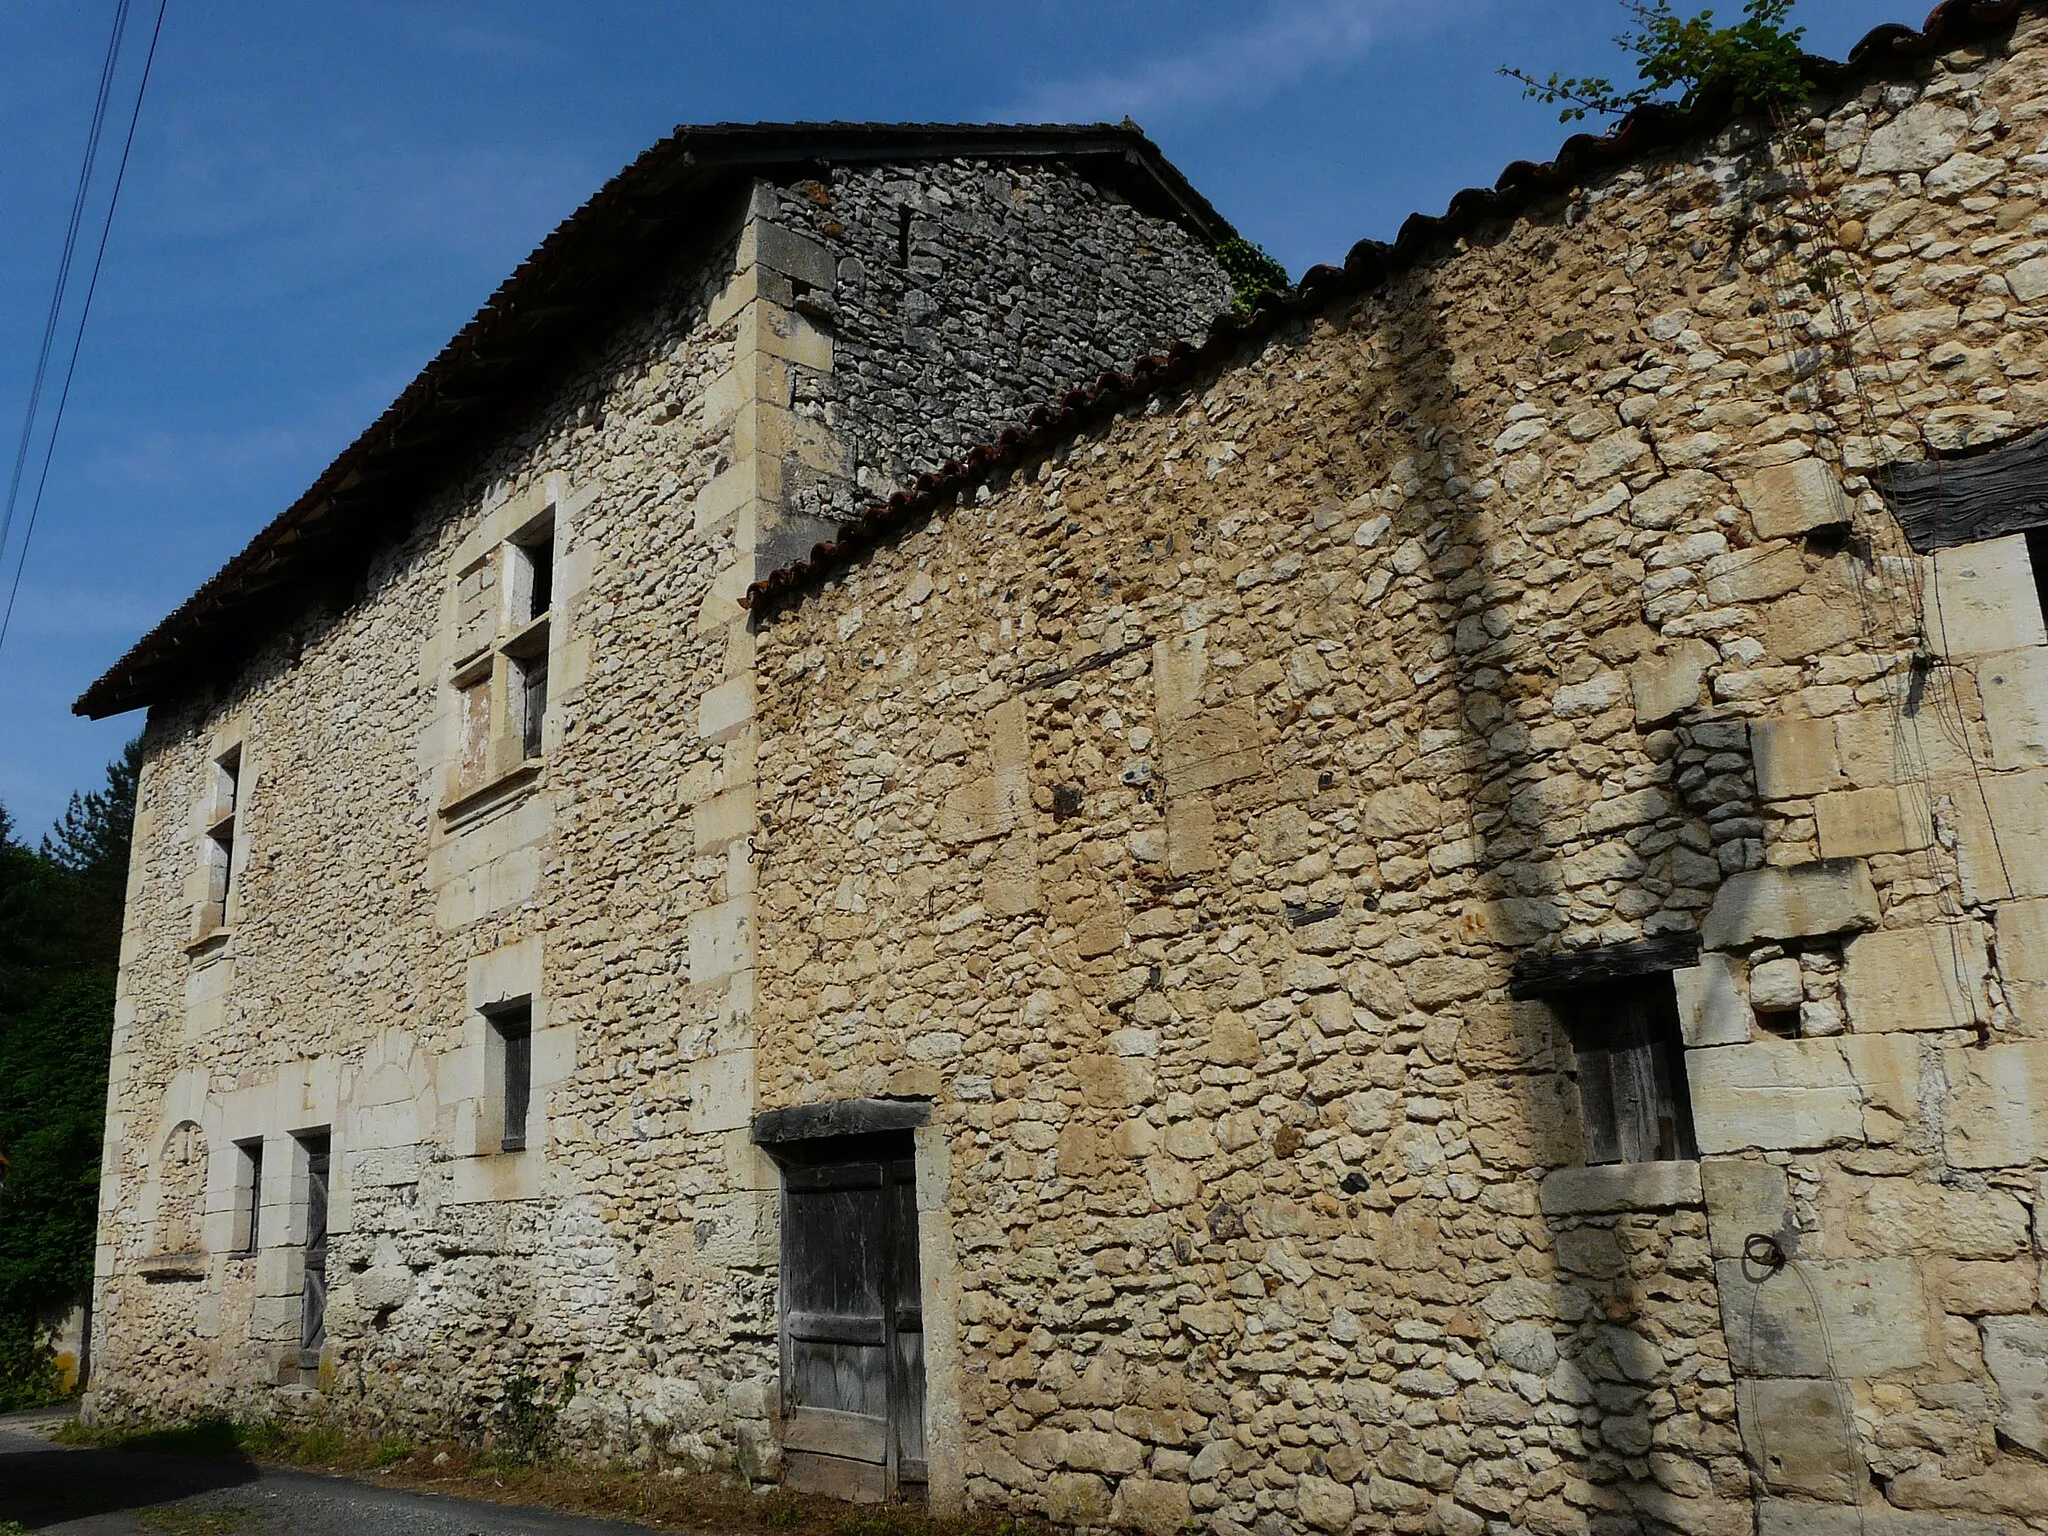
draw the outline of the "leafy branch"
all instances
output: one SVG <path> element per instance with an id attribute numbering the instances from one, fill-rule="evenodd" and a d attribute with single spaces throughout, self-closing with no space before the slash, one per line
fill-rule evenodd
<path id="1" fill-rule="evenodd" d="M 1622 0 L 1632 24 L 1613 40 L 1636 61 L 1638 84 L 1624 91 L 1606 77 L 1551 75 L 1542 81 L 1522 70 L 1503 66 L 1500 73 L 1525 85 L 1524 96 L 1561 107 L 1560 122 L 1583 120 L 1590 112 L 1613 117 L 1657 101 L 1689 110 L 1709 88 L 1732 86 L 1737 111 L 1750 111 L 1798 98 L 1806 91 L 1799 44 L 1805 29 L 1785 26 L 1795 0 L 1745 0 L 1742 20 L 1730 26 L 1714 27 L 1711 9 L 1688 18 L 1673 13 L 1669 0 Z"/>
<path id="2" fill-rule="evenodd" d="M 1288 275 L 1285 269 L 1260 246 L 1241 237 L 1234 236 L 1217 244 L 1214 254 L 1231 282 L 1233 290 L 1233 311 L 1240 315 L 1250 315 L 1260 297 L 1268 293 L 1284 293 L 1289 287 Z"/>

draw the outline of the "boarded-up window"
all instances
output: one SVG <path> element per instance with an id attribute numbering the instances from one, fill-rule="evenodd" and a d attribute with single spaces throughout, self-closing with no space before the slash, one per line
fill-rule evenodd
<path id="1" fill-rule="evenodd" d="M 1589 986 L 1551 997 L 1573 1039 L 1588 1164 L 1689 1159 L 1697 1157 L 1673 980 L 1668 972 Z"/>
<path id="2" fill-rule="evenodd" d="M 531 1098 L 531 1068 L 532 1034 L 530 1004 L 523 1001 L 494 1011 L 489 1016 L 494 1073 L 501 1118 L 499 1149 L 508 1152 L 524 1150 L 527 1145 Z"/>
<path id="3" fill-rule="evenodd" d="M 543 730 L 548 694 L 548 659 L 544 649 L 517 664 L 517 671 L 521 706 L 520 735 L 523 759 L 531 760 L 542 756 Z"/>
<path id="4" fill-rule="evenodd" d="M 487 772 L 491 728 L 490 679 L 487 673 L 468 682 L 460 687 L 458 782 L 459 789 L 474 788 L 484 782 Z"/>

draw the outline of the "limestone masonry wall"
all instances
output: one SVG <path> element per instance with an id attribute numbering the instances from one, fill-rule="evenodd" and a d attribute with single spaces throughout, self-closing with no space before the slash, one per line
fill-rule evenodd
<path id="1" fill-rule="evenodd" d="M 926 167 L 836 167 L 828 179 L 774 189 L 773 219 L 826 245 L 843 250 L 831 294 L 797 298 L 833 326 L 838 367 L 798 401 L 870 447 L 847 479 L 821 489 L 821 515 L 842 519 L 987 436 L 986 422 L 1008 422 L 1020 401 L 1037 404 L 1179 338 L 1198 338 L 1231 301 L 1230 281 L 1191 234 L 1172 223 L 1140 213 L 1114 192 L 1053 165 L 940 162 Z"/>
<path id="2" fill-rule="evenodd" d="M 966 1497 L 1077 1524 L 1251 1532 L 2009 1532 L 2048 1529 L 2048 915 L 2048 639 L 2025 535 L 1915 555 L 1882 498 L 1882 468 L 2048 426 L 2048 24 L 2028 13 L 2008 44 L 1959 53 L 1766 134 L 1753 127 L 1610 175 L 1277 336 L 1258 356 L 1097 428 L 759 620 L 756 1084 L 770 1106 L 867 1096 L 930 1097 L 945 1223 L 925 1232 L 927 1293 L 947 1296 Z M 1509 996 L 1530 958 L 1693 935 L 1702 952 L 1673 976 L 1696 1156 L 1588 1167 L 1579 1059 L 1558 1005 Z"/>
<path id="3" fill-rule="evenodd" d="M 1006 175 L 1002 224 L 1015 188 L 1057 204 L 1106 269 L 1101 292 L 1039 280 L 1040 224 L 954 250 L 934 239 L 890 292 L 940 315 L 967 313 L 954 290 L 996 296 L 1015 312 L 1014 344 L 1056 352 L 1054 365 L 1006 353 L 977 371 L 977 391 L 916 423 L 834 348 L 839 268 L 872 259 L 858 238 L 816 239 L 778 219 L 795 194 L 758 182 L 688 255 L 433 495 L 348 604 L 302 615 L 229 682 L 153 712 L 146 731 L 110 1096 L 89 1412 L 102 1418 L 314 1411 L 364 1429 L 481 1433 L 518 1377 L 580 1383 L 562 1423 L 566 1441 L 588 1454 L 659 1453 L 775 1473 L 775 1169 L 753 1146 L 753 632 L 738 600 L 775 537 L 805 516 L 802 489 L 863 464 L 924 463 L 955 429 L 973 441 L 1024 415 L 1042 384 L 1068 388 L 1145 338 L 1199 337 L 1228 292 L 1211 258 L 1170 226 L 1043 165 Z M 533 1104 L 524 1150 L 505 1148 L 502 1009 L 530 1015 Z M 966 221 L 987 169 L 925 166 L 897 173 L 890 194 L 947 204 Z M 329 1154 L 325 1338 L 307 1339 L 308 1255 L 320 1146 Z M 523 699 L 539 664 L 548 678 L 536 755 L 525 747 Z M 1118 264 L 1149 313 L 1103 326 Z M 532 548 L 553 548 L 551 602 L 536 601 Z M 969 340 L 951 337 L 954 366 L 969 367 Z"/>

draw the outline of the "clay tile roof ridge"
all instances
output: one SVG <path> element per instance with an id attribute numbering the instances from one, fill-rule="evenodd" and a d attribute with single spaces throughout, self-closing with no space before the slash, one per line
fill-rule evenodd
<path id="1" fill-rule="evenodd" d="M 1511 161 L 1491 188 L 1465 188 L 1452 195 L 1443 215 L 1410 214 L 1392 242 L 1359 240 L 1340 266 L 1316 265 L 1285 293 L 1263 295 L 1249 316 L 1224 314 L 1199 345 L 1177 344 L 1164 355 L 1149 355 L 1028 412 L 1024 429 L 1006 428 L 994 442 L 969 450 L 956 470 L 954 461 L 854 516 L 836 541 L 815 545 L 810 557 L 779 568 L 746 589 L 744 605 L 764 614 L 801 597 L 889 535 L 920 522 L 941 505 L 963 498 L 1028 455 L 1047 452 L 1074 438 L 1103 416 L 1162 398 L 1296 319 L 1380 285 L 1440 246 L 1485 222 L 1515 213 L 1541 197 L 1572 189 L 1593 174 L 1617 169 L 1656 150 L 1718 131 L 1738 117 L 1730 90 L 1710 91 L 1690 110 L 1657 103 L 1633 109 L 1603 134 L 1578 133 L 1567 138 L 1549 162 Z M 2048 7 L 2048 0 L 1941 0 L 1918 31 L 1901 23 L 1884 23 L 1865 33 L 1842 62 L 1803 55 L 1805 77 L 1819 90 L 1836 93 L 1907 68 L 1923 58 L 2006 32 L 2024 9 Z"/>

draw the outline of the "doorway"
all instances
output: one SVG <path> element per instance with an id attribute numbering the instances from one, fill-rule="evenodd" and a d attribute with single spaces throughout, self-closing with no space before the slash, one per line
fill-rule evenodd
<path id="1" fill-rule="evenodd" d="M 790 1487 L 864 1502 L 921 1493 L 928 1481 L 925 1429 L 925 1369 L 915 1172 L 908 1132 L 825 1138 L 773 1148 L 783 1168 L 781 1350 L 786 1478 Z"/>

